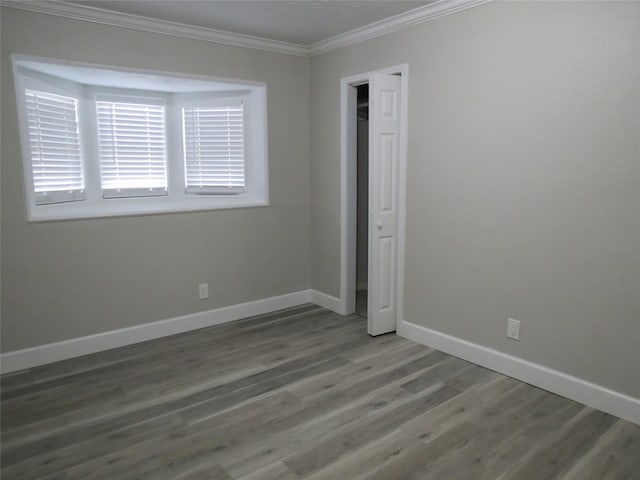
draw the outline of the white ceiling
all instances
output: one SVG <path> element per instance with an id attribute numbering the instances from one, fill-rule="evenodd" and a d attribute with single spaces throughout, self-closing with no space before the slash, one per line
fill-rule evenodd
<path id="1" fill-rule="evenodd" d="M 103 9 L 115 12 L 230 32 L 300 45 L 308 46 L 321 41 L 423 6 L 435 0 L 320 0 L 299 0 L 295 1 L 275 0 L 93 0 L 76 1 L 64 2 Z"/>

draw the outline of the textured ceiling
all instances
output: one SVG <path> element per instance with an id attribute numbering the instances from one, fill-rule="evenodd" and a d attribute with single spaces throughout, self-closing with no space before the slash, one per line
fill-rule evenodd
<path id="1" fill-rule="evenodd" d="M 360 0 L 324 1 L 222 0 L 206 1 L 184 0 L 150 1 L 146 0 L 120 1 L 109 0 L 67 1 L 66 2 L 162 20 L 259 37 L 307 46 L 326 39 L 425 5 L 434 1 L 370 0 Z"/>

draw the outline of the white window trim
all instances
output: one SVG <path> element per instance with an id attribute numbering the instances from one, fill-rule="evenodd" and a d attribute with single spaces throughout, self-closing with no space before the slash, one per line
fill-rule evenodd
<path id="1" fill-rule="evenodd" d="M 129 94 L 120 94 L 106 93 L 100 89 L 94 89 L 90 102 L 95 109 L 95 113 L 91 118 L 97 122 L 92 129 L 99 132 L 98 125 L 98 102 L 130 103 L 155 106 L 163 108 L 164 121 L 160 123 L 164 129 L 164 153 L 163 157 L 166 179 L 166 185 L 162 187 L 146 188 L 125 188 L 121 189 L 107 188 L 103 185 L 101 191 L 103 199 L 140 197 L 145 196 L 166 196 L 168 191 L 168 168 L 169 158 L 167 145 L 168 139 L 171 135 L 167 125 L 166 116 L 167 95 L 150 95 L 144 96 Z M 96 151 L 97 152 L 101 183 L 104 176 L 103 167 L 103 163 L 100 138 L 98 139 Z"/>
<path id="2" fill-rule="evenodd" d="M 241 106 L 243 114 L 243 131 L 247 123 L 245 107 L 248 103 L 245 94 L 240 94 L 232 96 L 227 96 L 220 98 L 192 98 L 184 97 L 180 103 L 180 111 L 183 124 L 182 148 L 185 159 L 184 166 L 184 175 L 188 176 L 186 157 L 186 147 L 185 143 L 186 137 L 186 132 L 184 124 L 184 109 L 194 107 L 207 108 L 230 107 L 236 107 Z M 189 191 L 189 185 L 187 185 L 187 194 L 204 194 L 211 192 L 214 194 L 232 194 L 236 195 L 245 191 L 246 185 L 239 187 L 240 191 L 229 190 L 223 187 L 197 187 L 202 190 L 197 190 L 196 187 L 191 187 L 194 191 Z M 246 150 L 248 142 L 244 141 L 242 149 Z M 246 184 L 246 171 L 243 175 L 244 184 Z"/>
<path id="3" fill-rule="evenodd" d="M 266 83 L 198 76 L 188 76 L 183 74 L 68 62 L 13 54 L 12 58 L 22 151 L 26 209 L 26 218 L 29 222 L 182 212 L 267 206 L 269 202 Z M 226 90 L 206 93 L 174 92 L 161 91 L 157 87 L 142 90 L 143 95 L 150 93 L 154 96 L 167 98 L 166 109 L 166 127 L 168 132 L 166 142 L 168 178 L 168 192 L 167 196 L 114 198 L 103 199 L 100 184 L 100 170 L 95 129 L 95 104 L 88 100 L 98 92 L 102 94 L 134 94 L 139 97 L 142 89 L 117 88 L 101 85 L 81 85 L 81 100 L 78 114 L 79 118 L 85 169 L 85 185 L 86 199 L 82 201 L 42 205 L 36 204 L 32 180 L 30 147 L 28 137 L 24 92 L 25 84 L 35 81 L 45 85 L 44 90 L 52 91 L 50 79 L 54 78 L 61 85 L 77 88 L 79 84 L 38 72 L 25 75 L 20 64 L 24 62 L 35 62 L 74 68 L 97 69 L 125 74 L 163 79 L 206 82 L 212 85 L 222 83 L 228 86 Z M 245 169 L 246 189 L 244 193 L 233 195 L 206 195 L 185 193 L 181 106 L 202 98 L 227 97 L 240 97 L 244 100 L 245 132 Z M 232 90 L 228 85 L 235 85 L 237 90 Z"/>
<path id="4" fill-rule="evenodd" d="M 66 82 L 60 82 L 56 85 L 50 85 L 47 81 L 46 76 L 41 76 L 37 75 L 30 78 L 23 78 L 20 89 L 21 95 L 17 95 L 18 105 L 18 113 L 21 118 L 21 128 L 19 128 L 23 155 L 23 171 L 25 188 L 28 193 L 29 202 L 39 207 L 46 206 L 47 204 L 39 204 L 38 199 L 39 195 L 35 193 L 31 152 L 31 146 L 28 123 L 28 113 L 24 92 L 28 89 L 36 90 L 64 96 L 72 96 L 76 98 L 80 98 L 82 94 L 81 90 L 76 85 Z M 86 199 L 86 181 L 81 195 L 77 198 Z M 80 136 L 82 139 L 82 122 L 79 117 L 79 124 Z M 78 109 L 81 110 L 81 102 L 79 102 Z M 58 196 L 55 192 L 50 195 Z M 77 115 L 80 117 L 80 110 Z"/>

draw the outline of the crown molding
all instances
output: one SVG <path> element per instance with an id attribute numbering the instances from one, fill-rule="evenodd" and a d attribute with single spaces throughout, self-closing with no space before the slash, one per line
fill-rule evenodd
<path id="1" fill-rule="evenodd" d="M 309 55 L 312 56 L 330 52 L 348 46 L 381 36 L 421 23 L 465 10 L 474 7 L 493 2 L 495 0 L 436 0 L 435 2 L 408 11 L 345 33 L 334 36 L 308 46 Z"/>
<path id="2" fill-rule="evenodd" d="M 99 24 L 126 28 L 221 44 L 261 50 L 299 56 L 308 56 L 308 50 L 305 46 L 224 31 L 161 20 L 136 15 L 113 12 L 95 7 L 65 3 L 57 0 L 43 1 L 39 0 L 29 1 L 3 0 L 1 6 L 22 10 L 87 21 Z"/>
<path id="3" fill-rule="evenodd" d="M 90 6 L 72 4 L 56 0 L 36 0 L 32 1 L 8 0 L 1 0 L 1 6 L 22 10 L 80 20 L 106 25 L 133 29 L 214 43 L 299 56 L 314 56 L 352 45 L 421 23 L 494 1 L 495 0 L 439 0 L 424 6 L 306 46 L 247 35 L 167 21 L 136 15 L 115 12 Z"/>

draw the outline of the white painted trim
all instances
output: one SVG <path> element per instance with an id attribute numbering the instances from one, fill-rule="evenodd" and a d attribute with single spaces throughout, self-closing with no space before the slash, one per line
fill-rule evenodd
<path id="1" fill-rule="evenodd" d="M 466 360 L 573 400 L 640 425 L 640 399 L 632 397 L 585 380 L 520 358 L 406 321 L 401 321 L 398 326 L 398 334 L 408 339 Z"/>
<path id="2" fill-rule="evenodd" d="M 55 0 L 43 1 L 29 1 L 3 0 L 2 6 L 22 10 L 74 19 L 105 25 L 120 27 L 214 43 L 300 56 L 308 56 L 308 50 L 305 46 L 247 35 L 162 20 L 136 15 L 115 12 L 90 6 L 71 4 Z"/>
<path id="3" fill-rule="evenodd" d="M 340 299 L 322 292 L 315 290 L 311 290 L 311 302 L 320 306 L 326 308 L 342 315 L 345 315 L 353 312 L 346 312 Z"/>
<path id="4" fill-rule="evenodd" d="M 408 88 L 409 68 L 408 63 L 348 77 L 341 78 L 340 137 L 340 183 L 340 227 L 340 297 L 342 314 L 349 314 L 355 312 L 356 261 L 356 233 L 355 222 L 350 223 L 350 219 L 355 219 L 356 199 L 356 156 L 357 152 L 349 141 L 349 125 L 350 115 L 355 115 L 355 106 L 349 101 L 355 101 L 354 92 L 349 90 L 354 86 L 369 82 L 371 73 L 401 74 L 401 122 L 400 159 L 398 181 L 399 194 L 398 201 L 398 226 L 397 291 L 397 320 L 403 317 L 405 245 L 406 221 L 406 176 L 408 137 Z"/>
<path id="5" fill-rule="evenodd" d="M 407 179 L 408 143 L 409 95 L 409 64 L 400 65 L 401 81 L 401 115 L 400 160 L 398 174 L 398 184 L 399 188 L 398 192 L 397 259 L 397 265 L 396 280 L 397 284 L 396 299 L 397 304 L 396 319 L 396 330 L 401 320 L 404 319 L 404 289 L 405 267 L 406 225 L 406 199 Z"/>
<path id="6" fill-rule="evenodd" d="M 2 373 L 10 372 L 115 348 L 180 333 L 225 323 L 240 319 L 263 314 L 312 302 L 312 290 L 304 290 L 287 294 L 187 315 L 92 335 L 5 353 L 0 356 Z"/>
<path id="7" fill-rule="evenodd" d="M 368 73 L 356 76 L 341 79 L 340 102 L 340 156 L 341 160 L 340 167 L 340 289 L 341 310 L 346 314 L 354 313 L 356 308 L 355 295 L 356 269 L 356 224 L 355 220 L 357 197 L 357 157 L 357 131 L 356 114 L 357 92 L 353 85 L 367 83 L 369 78 Z"/>
<path id="8" fill-rule="evenodd" d="M 493 0 L 438 0 L 434 2 L 382 20 L 336 36 L 308 45 L 308 55 L 313 56 L 325 53 L 381 36 L 421 23 L 495 1 Z"/>
<path id="9" fill-rule="evenodd" d="M 308 45 L 302 45 L 174 22 L 160 20 L 142 16 L 115 12 L 86 5 L 71 4 L 57 0 L 44 1 L 40 0 L 28 1 L 2 0 L 2 6 L 39 13 L 92 22 L 99 24 L 120 27 L 215 43 L 300 56 L 312 56 L 332 51 L 390 33 L 410 26 L 491 2 L 495 0 L 437 0 L 432 3 L 333 37 Z"/>

